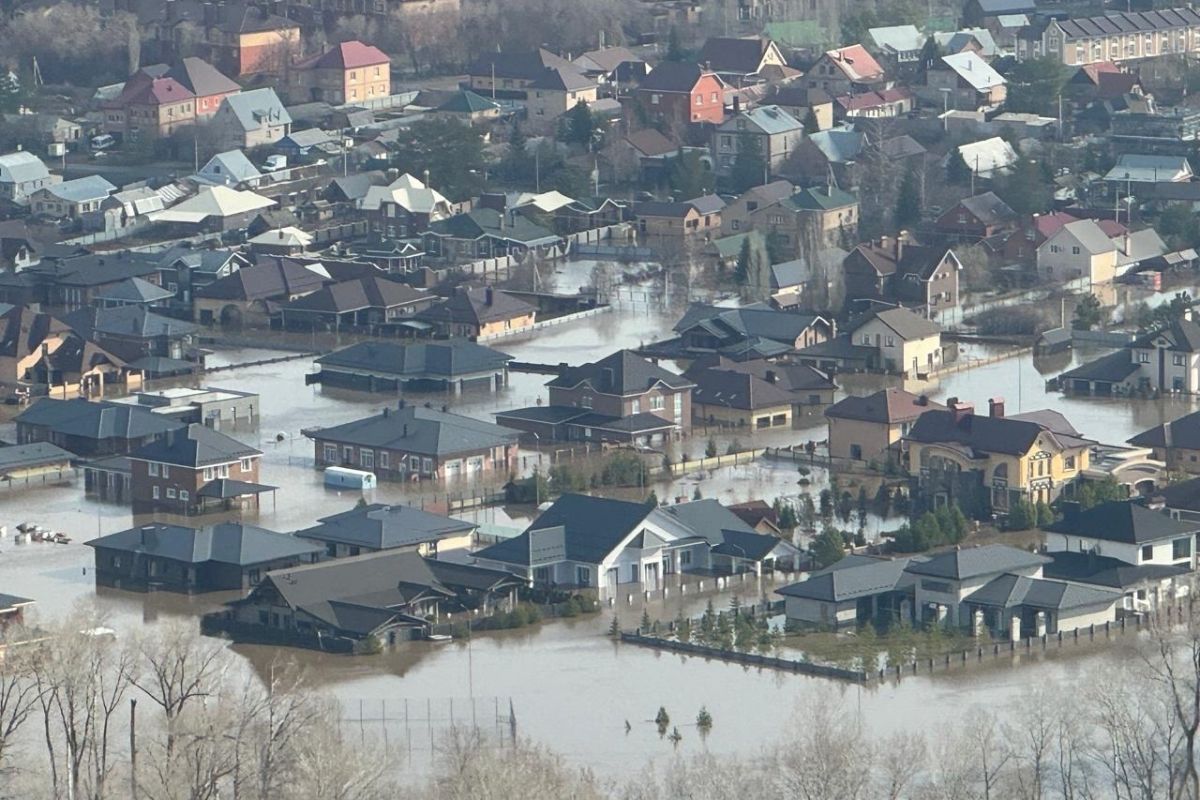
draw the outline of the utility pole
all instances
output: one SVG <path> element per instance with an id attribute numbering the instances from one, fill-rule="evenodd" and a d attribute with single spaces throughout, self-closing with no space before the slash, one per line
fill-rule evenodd
<path id="1" fill-rule="evenodd" d="M 130 705 L 130 800 L 136 800 L 137 794 L 137 759 L 136 736 L 136 710 L 137 700 L 131 698 Z"/>

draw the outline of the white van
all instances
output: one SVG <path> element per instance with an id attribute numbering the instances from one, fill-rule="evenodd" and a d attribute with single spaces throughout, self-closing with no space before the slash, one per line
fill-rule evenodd
<path id="1" fill-rule="evenodd" d="M 103 151 L 116 145 L 116 138 L 110 134 L 102 134 L 91 138 L 90 143 L 92 151 Z"/>
<path id="2" fill-rule="evenodd" d="M 376 488 L 376 476 L 371 472 L 335 466 L 329 466 L 324 471 L 324 482 L 326 486 L 333 488 L 339 488 L 366 490 Z"/>

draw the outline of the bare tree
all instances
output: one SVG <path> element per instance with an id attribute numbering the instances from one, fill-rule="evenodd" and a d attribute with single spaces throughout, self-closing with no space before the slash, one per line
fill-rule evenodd
<path id="1" fill-rule="evenodd" d="M 1181 781 L 1174 785 L 1170 797 L 1200 800 L 1200 774 L 1197 770 L 1196 759 L 1197 732 L 1200 727 L 1200 622 L 1195 621 L 1189 608 L 1187 623 L 1181 631 L 1171 628 L 1168 611 L 1166 620 L 1155 620 L 1151 627 L 1150 643 L 1139 651 L 1148 677 L 1164 691 L 1169 711 L 1181 741 L 1177 767 Z"/>
<path id="2" fill-rule="evenodd" d="M 0 654 L 0 778 L 4 777 L 9 767 L 7 761 L 17 733 L 37 706 L 37 689 L 32 670 L 32 655 L 28 645 L 24 647 L 9 647 Z M 22 638 L 17 630 L 9 630 L 9 641 L 17 641 Z"/>

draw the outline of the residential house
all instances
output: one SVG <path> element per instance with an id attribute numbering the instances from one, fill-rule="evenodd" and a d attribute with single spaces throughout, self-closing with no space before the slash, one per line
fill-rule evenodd
<path id="1" fill-rule="evenodd" d="M 930 68 L 925 71 L 923 96 L 927 103 L 942 100 L 943 108 L 966 109 L 993 108 L 1003 104 L 1007 96 L 1007 82 L 1002 76 L 974 51 L 969 50 L 944 56 Z"/>
<path id="2" fill-rule="evenodd" d="M 711 148 L 714 158 L 715 171 L 720 175 L 729 175 L 743 148 L 750 148 L 750 152 L 761 157 L 764 165 L 763 184 L 767 183 L 769 176 L 779 169 L 804 136 L 804 124 L 776 106 L 766 105 L 739 113 L 717 127 L 713 134 Z"/>
<path id="3" fill-rule="evenodd" d="M 33 605 L 35 601 L 31 599 L 9 594 L 0 594 L 0 641 L 4 641 L 12 633 L 20 631 L 26 624 L 24 619 L 25 609 Z"/>
<path id="4" fill-rule="evenodd" d="M 1144 431 L 1129 439 L 1128 443 L 1137 447 L 1151 448 L 1154 458 L 1165 462 L 1170 469 L 1193 474 L 1200 474 L 1200 412 L 1192 412 Z M 1187 359 L 1194 363 L 1189 372 L 1195 374 L 1195 355 L 1189 354 Z"/>
<path id="5" fill-rule="evenodd" d="M 102 202 L 117 188 L 111 183 L 100 175 L 90 175 L 84 177 L 48 184 L 29 195 L 29 206 L 32 213 L 45 215 L 60 220 L 78 220 L 86 213 L 99 210 Z"/>
<path id="6" fill-rule="evenodd" d="M 1018 58 L 1025 59 L 1047 56 L 1059 60 L 1067 66 L 1079 66 L 1091 63 L 1135 61 L 1163 56 L 1193 54 L 1200 51 L 1200 14 L 1187 6 L 1135 12 L 1112 12 L 1089 17 L 1052 18 L 1044 28 L 1030 27 L 1018 41 Z"/>
<path id="7" fill-rule="evenodd" d="M 156 371 L 148 368 L 153 362 L 138 363 L 145 359 L 165 359 L 180 363 L 188 371 L 202 365 L 200 357 L 195 351 L 198 328 L 190 322 L 158 314 L 141 305 L 127 305 L 115 307 L 94 307 L 81 308 L 62 317 L 63 321 L 81 337 L 98 345 L 129 364 L 131 368 L 141 368 L 144 373 Z"/>
<path id="8" fill-rule="evenodd" d="M 903 307 L 873 310 L 854 322 L 850 332 L 851 340 L 861 346 L 874 348 L 878 354 L 878 367 L 889 372 L 897 372 L 909 377 L 931 373 L 942 365 L 941 326 Z"/>
<path id="9" fill-rule="evenodd" d="M 471 125 L 478 123 L 487 123 L 500 118 L 503 114 L 503 107 L 496 101 L 485 97 L 470 90 L 461 90 L 453 94 L 436 108 L 434 112 L 436 116 L 456 119 Z"/>
<path id="10" fill-rule="evenodd" d="M 995 398 L 989 401 L 989 415 L 976 415 L 972 405 L 951 397 L 945 410 L 931 410 L 918 417 L 905 440 L 911 473 L 918 476 L 921 495 L 935 502 L 956 502 L 969 513 L 977 510 L 1007 513 L 1018 501 L 1051 503 L 1089 467 L 1092 441 L 1085 438 L 1057 411 L 1038 411 L 1006 417 L 1003 399 Z"/>
<path id="11" fill-rule="evenodd" d="M 101 396 L 112 384 L 123 384 L 131 390 L 140 387 L 141 375 L 124 361 L 89 339 L 85 338 L 65 323 L 43 312 L 37 312 L 26 306 L 0 305 L 0 385 L 17 397 L 50 393 L 64 398 L 71 396 Z"/>
<path id="12" fill-rule="evenodd" d="M 44 163 L 34 154 L 26 150 L 0 155 L 0 200 L 19 205 L 27 205 L 31 197 L 40 191 L 61 180 L 58 176 L 52 176 Z"/>
<path id="13" fill-rule="evenodd" d="M 1165 155 L 1152 155 L 1125 153 L 1118 156 L 1116 164 L 1105 174 L 1103 181 L 1111 186 L 1111 192 L 1105 192 L 1114 196 L 1114 201 L 1121 196 L 1132 196 L 1142 197 L 1150 193 L 1160 185 L 1164 184 L 1193 182 L 1195 176 L 1187 158 L 1183 156 Z"/>
<path id="14" fill-rule="evenodd" d="M 543 48 L 527 51 L 489 52 L 480 54 L 467 68 L 469 89 L 485 97 L 526 99 L 525 90 L 542 76 L 546 69 L 555 68 L 579 71 L 570 62 Z"/>
<path id="15" fill-rule="evenodd" d="M 289 645 L 339 653 L 369 652 L 425 637 L 431 632 L 431 620 L 441 613 L 511 607 L 520 581 L 507 573 L 463 564 L 424 558 L 413 551 L 403 549 L 382 551 L 271 572 L 245 598 L 229 604 L 227 610 L 204 617 L 204 629 L 221 631 L 235 640 Z"/>
<path id="16" fill-rule="evenodd" d="M 604 47 L 581 54 L 572 61 L 573 65 L 585 75 L 599 84 L 610 85 L 619 91 L 623 87 L 627 88 L 637 84 L 645 77 L 649 70 L 649 66 L 642 57 L 625 47 Z"/>
<path id="17" fill-rule="evenodd" d="M 263 181 L 263 175 L 253 164 L 241 149 L 235 149 L 216 154 L 193 176 L 193 180 L 206 185 L 219 185 L 237 189 L 253 189 Z"/>
<path id="18" fill-rule="evenodd" d="M 834 98 L 834 110 L 836 118 L 849 120 L 862 119 L 897 118 L 910 113 L 916 106 L 917 97 L 908 87 L 892 87 L 878 90 L 839 95 Z"/>
<path id="19" fill-rule="evenodd" d="M 128 590 L 133 589 L 195 593 L 219 591 L 247 591 L 256 586 L 269 571 L 314 563 L 321 552 L 320 545 L 298 537 L 239 522 L 224 522 L 199 528 L 163 523 L 149 523 L 89 540 L 85 544 L 94 550 L 94 572 L 97 584 Z"/>
<path id="20" fill-rule="evenodd" d="M 831 404 L 837 387 L 829 375 L 808 365 L 771 361 L 762 358 L 738 361 L 719 354 L 711 354 L 695 358 L 684 373 L 685 377 L 695 380 L 707 370 L 732 371 L 750 375 L 776 387 L 789 395 L 792 408 L 792 419 L 797 420 L 821 407 Z"/>
<path id="21" fill-rule="evenodd" d="M 777 428 L 790 428 L 792 424 L 793 395 L 769 380 L 739 370 L 710 368 L 690 372 L 695 387 L 692 391 L 693 418 L 704 424 L 746 429 L 752 432 Z"/>
<path id="22" fill-rule="evenodd" d="M 1014 15 L 1031 15 L 1038 11 L 1037 3 L 1033 0 L 967 0 L 963 10 L 963 22 L 968 25 L 984 25 L 988 23 L 994 23 L 999 17 Z"/>
<path id="23" fill-rule="evenodd" d="M 780 108 L 804 124 L 809 133 L 829 130 L 834 124 L 833 102 L 831 96 L 820 88 L 806 88 L 794 85 L 772 86 L 764 101 Z"/>
<path id="24" fill-rule="evenodd" d="M 213 387 L 195 388 L 177 386 L 160 390 L 136 392 L 112 402 L 150 411 L 179 424 L 201 423 L 217 430 L 242 426 L 254 427 L 260 419 L 260 397 L 254 393 Z"/>
<path id="25" fill-rule="evenodd" d="M 1034 267 L 1036 261 L 1038 248 L 1067 224 L 1080 219 L 1061 210 L 1044 214 L 1034 214 L 1021 220 L 1012 234 L 1005 239 L 1001 254 L 1008 261 Z M 1117 223 L 1110 221 L 1096 221 L 1103 226 L 1110 224 L 1115 228 L 1105 231 L 1115 236 Z"/>
<path id="26" fill-rule="evenodd" d="M 194 320 L 205 325 L 219 324 L 226 327 L 239 327 L 243 325 L 265 324 L 269 321 L 275 304 L 287 302 L 319 290 L 330 281 L 329 275 L 307 265 L 288 259 L 270 259 L 239 269 L 194 291 Z"/>
<path id="27" fill-rule="evenodd" d="M 173 51 L 180 42 L 198 37 L 197 49 L 209 56 L 209 60 L 231 75 L 240 78 L 261 73 L 284 73 L 302 50 L 301 31 L 298 23 L 251 5 L 228 3 L 203 7 L 201 16 L 196 19 L 176 18 L 168 5 L 166 24 L 159 26 L 159 36 L 171 42 L 167 49 Z"/>
<path id="28" fill-rule="evenodd" d="M 664 61 L 655 66 L 634 92 L 634 100 L 650 122 L 683 125 L 698 122 L 720 123 L 724 121 L 724 95 L 727 85 L 716 73 L 691 63 Z"/>
<path id="29" fill-rule="evenodd" d="M 1010 229 L 1016 225 L 1019 219 L 1017 214 L 993 192 L 988 191 L 962 200 L 941 214 L 934 223 L 934 229 L 937 234 L 957 241 L 974 242 L 988 239 Z"/>
<path id="30" fill-rule="evenodd" d="M 769 270 L 769 301 L 775 308 L 788 309 L 799 308 L 805 304 L 805 294 L 811 290 L 816 275 L 836 275 L 848 254 L 840 248 L 826 247 L 804 257 L 770 265 Z"/>
<path id="31" fill-rule="evenodd" d="M 367 188 L 358 205 L 358 209 L 366 216 L 370 229 L 391 238 L 402 238 L 414 236 L 426 232 L 431 223 L 450 218 L 456 213 L 456 207 L 440 193 L 409 174 L 405 174 L 386 185 L 373 185 Z"/>
<path id="32" fill-rule="evenodd" d="M 602 598 L 615 598 L 625 593 L 661 590 L 679 580 L 675 576 L 694 571 L 729 573 L 754 572 L 797 560 L 798 550 L 777 537 L 761 534 L 713 499 L 660 508 L 634 502 L 575 494 L 563 494 L 520 535 L 474 553 L 477 564 L 512 572 L 537 587 L 597 588 Z"/>
<path id="33" fill-rule="evenodd" d="M 222 148 L 229 149 L 248 149 L 277 142 L 290 133 L 292 120 L 283 104 L 272 88 L 267 87 L 227 96 L 222 101 L 210 124 Z"/>
<path id="34" fill-rule="evenodd" d="M 377 332 L 392 330 L 418 312 L 430 307 L 437 298 L 426 291 L 382 277 L 369 277 L 335 283 L 287 302 L 280 309 L 281 324 L 286 329 L 323 330 L 360 330 Z"/>
<path id="35" fill-rule="evenodd" d="M 512 295 L 489 287 L 467 287 L 459 288 L 453 295 L 415 315 L 415 320 L 432 325 L 439 335 L 477 340 L 512 334 L 533 329 L 536 317 L 536 307 Z"/>
<path id="36" fill-rule="evenodd" d="M 358 505 L 346 511 L 320 518 L 317 525 L 295 532 L 296 537 L 316 543 L 328 558 L 354 557 L 364 553 L 391 550 L 415 552 L 424 557 L 438 558 L 440 554 L 456 550 L 465 551 L 475 543 L 478 525 L 432 513 L 410 506 L 393 506 L 377 503 Z"/>
<path id="37" fill-rule="evenodd" d="M 859 170 L 856 165 L 863 151 L 865 135 L 844 123 L 840 126 L 811 133 L 801 142 L 785 167 L 784 176 L 801 184 L 810 185 L 830 184 L 831 180 L 852 189 L 859 181 Z"/>
<path id="38" fill-rule="evenodd" d="M 901 442 L 909 433 L 912 426 L 921 415 L 930 410 L 945 410 L 945 406 L 931 400 L 925 395 L 916 395 L 899 388 L 891 387 L 866 396 L 848 396 L 824 410 L 828 425 L 828 448 L 831 459 L 899 465 L 902 459 Z"/>
<path id="39" fill-rule="evenodd" d="M 632 212 L 637 224 L 639 233 L 647 237 L 696 238 L 700 237 L 707 238 L 720 228 L 721 221 L 720 208 L 708 208 L 709 213 L 704 213 L 695 202 L 678 202 L 646 201 L 634 204 Z"/>
<path id="40" fill-rule="evenodd" d="M 24 444 L 47 442 L 84 458 L 94 458 L 115 455 L 127 455 L 168 432 L 182 427 L 179 421 L 139 407 L 108 402 L 95 402 L 80 398 L 68 400 L 41 398 L 25 409 L 15 418 L 17 443 Z"/>
<path id="41" fill-rule="evenodd" d="M 479 478 L 497 474 L 506 475 L 517 469 L 518 431 L 445 411 L 408 405 L 401 401 L 400 408 L 386 408 L 379 414 L 336 426 L 304 431 L 314 442 L 316 467 L 345 466 L 372 472 L 383 480 L 406 481 L 449 479 L 460 477 Z"/>
<path id="42" fill-rule="evenodd" d="M 1104 503 L 1083 511 L 1076 502 L 1063 503 L 1063 518 L 1044 528 L 1044 553 L 1055 560 L 1044 568 L 1048 576 L 1107 586 L 1123 593 L 1123 610 L 1131 612 L 1149 612 L 1168 602 L 1177 600 L 1188 592 L 1188 577 L 1196 568 L 1196 548 L 1200 522 L 1173 517 L 1161 509 L 1153 509 L 1133 501 Z"/>
<path id="43" fill-rule="evenodd" d="M 575 367 L 563 366 L 558 375 L 546 384 L 549 391 L 549 404 L 498 412 L 495 416 L 501 424 L 527 433 L 538 442 L 569 441 L 600 441 L 656 445 L 689 433 L 691 427 L 693 382 L 627 350 L 621 350 L 603 359 Z"/>
<path id="44" fill-rule="evenodd" d="M 711 37 L 706 40 L 696 60 L 717 75 L 728 84 L 739 87 L 767 81 L 776 81 L 800 74 L 788 66 L 785 58 L 778 45 L 768 38 L 756 36 L 738 38 L 732 37 Z"/>
<path id="45" fill-rule="evenodd" d="M 278 205 L 275 201 L 251 191 L 234 189 L 224 185 L 203 186 L 197 194 L 169 208 L 149 215 L 151 220 L 169 226 L 181 235 L 194 235 L 198 233 L 215 233 L 245 229 L 261 211 Z"/>
<path id="46" fill-rule="evenodd" d="M 241 253 L 229 250 L 194 250 L 189 243 L 183 243 L 159 254 L 159 283 L 175 293 L 174 305 L 187 308 L 190 316 L 194 291 L 231 274 L 251 263 Z"/>
<path id="47" fill-rule="evenodd" d="M 161 512 L 187 516 L 237 508 L 257 507 L 260 494 L 274 491 L 274 487 L 258 484 L 262 451 L 242 443 L 201 423 L 191 423 L 167 432 L 129 454 L 131 464 L 130 495 L 135 514 Z"/>
<path id="48" fill-rule="evenodd" d="M 912 617 L 911 601 L 905 589 L 912 580 L 905 571 L 910 559 L 891 559 L 865 555 L 848 555 L 830 566 L 810 573 L 805 580 L 779 588 L 774 592 L 783 597 L 785 618 L 794 625 L 818 626 L 836 631 L 882 620 L 887 621 Z"/>
<path id="49" fill-rule="evenodd" d="M 931 320 L 958 307 L 959 291 L 959 273 L 963 266 L 950 248 L 919 245 L 912 241 L 906 230 L 895 236 L 883 236 L 879 241 L 860 244 L 852 250 L 843 263 L 844 284 L 847 300 L 881 301 L 913 308 Z"/>
<path id="50" fill-rule="evenodd" d="M 1037 248 L 1037 270 L 1041 278 L 1048 282 L 1064 282 L 1083 279 L 1083 286 L 1088 287 L 1111 282 L 1116 278 L 1118 248 L 1097 222 L 1089 218 L 1067 223 Z"/>
<path id="51" fill-rule="evenodd" d="M 1189 310 L 1185 317 L 1134 339 L 1122 349 L 1063 373 L 1057 379 L 1058 385 L 1066 392 L 1099 395 L 1118 395 L 1136 392 L 1155 393 L 1200 393 L 1200 359 L 1196 356 L 1200 349 L 1200 327 L 1193 321 Z"/>
<path id="52" fill-rule="evenodd" d="M 335 105 L 354 104 L 383 99 L 391 94 L 390 57 L 378 48 L 355 39 L 335 45 L 324 52 L 296 65 L 290 73 L 295 99 L 325 102 Z"/>
<path id="53" fill-rule="evenodd" d="M 255 256 L 303 256 L 313 243 L 314 236 L 295 226 L 287 226 L 268 230 L 253 236 L 246 242 L 249 252 Z M 269 214 L 273 212 L 267 211 L 257 215 L 252 225 L 263 219 L 263 214 Z"/>
<path id="54" fill-rule="evenodd" d="M 478 208 L 469 212 L 430 222 L 422 237 L 425 252 L 428 257 L 452 263 L 473 261 L 481 259 L 510 257 L 520 259 L 531 253 L 553 257 L 562 255 L 565 244 L 562 238 L 552 231 L 539 225 L 523 214 L 486 208 Z"/>
<path id="55" fill-rule="evenodd" d="M 176 79 L 165 74 L 166 68 L 162 65 L 136 71 L 126 82 L 120 94 L 104 106 L 104 130 L 132 142 L 169 137 L 177 131 L 194 126 L 196 121 L 196 96 Z"/>
<path id="56" fill-rule="evenodd" d="M 163 77 L 173 79 L 184 89 L 191 93 L 194 99 L 192 111 L 195 121 L 200 122 L 208 120 L 216 113 L 225 97 L 241 92 L 241 86 L 205 60 L 195 57 L 185 57 L 176 61 L 163 73 Z"/>
<path id="57" fill-rule="evenodd" d="M 780 201 L 762 206 L 747 215 L 751 227 L 774 239 L 778 254 L 786 260 L 798 258 L 813 249 L 838 245 L 843 241 L 853 241 L 857 235 L 859 219 L 859 202 L 855 195 L 831 185 L 804 189 Z"/>
<path id="58" fill-rule="evenodd" d="M 598 86 L 596 82 L 580 73 L 575 68 L 549 67 L 527 86 L 525 103 L 530 124 L 537 130 L 553 130 L 558 118 L 581 103 L 589 106 L 598 100 Z"/>
<path id="59" fill-rule="evenodd" d="M 739 360 L 777 357 L 831 338 L 835 332 L 834 323 L 815 313 L 777 310 L 763 304 L 728 308 L 693 302 L 673 330 L 679 337 L 644 347 L 643 352 L 649 351 L 664 358 L 694 358 L 715 353 Z"/>
<path id="60" fill-rule="evenodd" d="M 867 32 L 873 49 L 894 64 L 905 64 L 918 62 L 928 37 L 914 24 L 899 25 L 868 28 Z"/>
<path id="61" fill-rule="evenodd" d="M 73 463 L 78 459 L 75 455 L 55 445 L 45 442 L 37 442 L 29 444 L 0 445 L 0 480 L 12 486 L 14 482 L 21 481 L 28 483 L 31 479 L 40 478 L 44 481 L 49 480 L 60 480 L 69 474 L 74 475 Z"/>
<path id="62" fill-rule="evenodd" d="M 796 193 L 796 187 L 788 180 L 775 180 L 749 189 L 736 198 L 728 202 L 721 212 L 721 236 L 728 236 L 752 230 L 750 214 L 761 207 L 781 201 Z"/>
<path id="63" fill-rule="evenodd" d="M 307 380 L 312 383 L 376 392 L 431 391 L 460 393 L 477 387 L 497 392 L 507 384 L 510 355 L 463 339 L 451 339 L 403 344 L 385 341 L 360 342 L 316 358 L 315 363 L 321 368 Z"/>
<path id="64" fill-rule="evenodd" d="M 870 92 L 888 88 L 888 77 L 883 67 L 860 43 L 827 51 L 821 56 L 805 75 L 804 80 L 808 89 L 821 89 L 832 97 Z"/>

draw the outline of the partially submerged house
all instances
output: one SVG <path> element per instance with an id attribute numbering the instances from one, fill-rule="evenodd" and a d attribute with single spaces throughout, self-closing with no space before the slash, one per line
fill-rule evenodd
<path id="1" fill-rule="evenodd" d="M 386 550 L 409 550 L 431 558 L 452 550 L 464 550 L 474 544 L 477 524 L 431 513 L 415 507 L 372 503 L 320 518 L 317 525 L 295 532 L 296 536 L 314 542 L 324 549 L 324 555 L 331 558 L 352 557 L 362 553 Z"/>
<path id="2" fill-rule="evenodd" d="M 320 370 L 306 377 L 306 382 L 375 392 L 414 391 L 449 391 L 456 394 L 472 389 L 500 390 L 508 383 L 508 363 L 513 357 L 495 349 L 462 338 L 458 339 L 404 343 L 381 341 L 360 342 L 314 359 Z"/>

